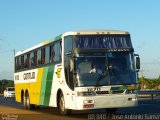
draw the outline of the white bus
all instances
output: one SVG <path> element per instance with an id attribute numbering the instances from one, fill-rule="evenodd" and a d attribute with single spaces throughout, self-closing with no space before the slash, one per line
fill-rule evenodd
<path id="1" fill-rule="evenodd" d="M 116 111 L 117 108 L 128 107 L 132 107 L 137 106 L 138 102 L 137 97 L 137 73 L 140 68 L 140 60 L 138 55 L 134 54 L 134 50 L 131 41 L 129 32 L 124 31 L 102 30 L 88 30 L 84 31 L 67 32 L 56 37 L 55 38 L 35 46 L 26 50 L 17 52 L 15 56 L 15 71 L 14 75 L 15 91 L 16 102 L 22 102 L 26 109 L 32 109 L 42 105 L 47 106 L 56 107 L 59 109 L 60 113 L 64 115 L 71 114 L 71 110 L 80 110 L 99 109 L 103 108 L 112 113 Z"/>

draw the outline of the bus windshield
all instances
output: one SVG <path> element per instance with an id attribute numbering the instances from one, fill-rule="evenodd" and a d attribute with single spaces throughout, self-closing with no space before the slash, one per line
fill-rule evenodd
<path id="1" fill-rule="evenodd" d="M 131 42 L 130 35 L 96 35 L 98 36 L 94 35 L 89 35 L 91 36 L 87 35 L 89 36 L 85 35 L 84 36 L 80 35 L 82 36 L 76 36 L 72 38 L 77 42 L 75 43 L 77 48 L 81 48 L 85 49 L 88 48 L 86 49 L 91 48 L 132 48 L 132 44 Z"/>
<path id="2" fill-rule="evenodd" d="M 108 53 L 108 73 L 110 78 L 110 82 L 111 86 L 113 84 L 135 84 L 136 82 L 136 75 L 134 62 L 134 58 L 133 54 L 126 52 L 116 53 L 116 52 L 114 53 Z"/>
<path id="3" fill-rule="evenodd" d="M 134 63 L 133 55 L 130 53 L 110 53 L 106 55 L 108 56 L 85 56 L 77 57 L 76 60 L 76 67 L 77 79 L 76 86 L 97 86 L 116 85 L 123 85 L 132 84 L 136 83 L 136 74 L 135 70 Z"/>

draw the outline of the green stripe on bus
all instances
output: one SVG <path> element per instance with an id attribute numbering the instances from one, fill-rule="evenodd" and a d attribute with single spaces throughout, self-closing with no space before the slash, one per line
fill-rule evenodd
<path id="1" fill-rule="evenodd" d="M 47 78 L 46 83 L 46 87 L 44 99 L 44 103 L 42 104 L 47 105 L 49 105 L 51 92 L 52 85 L 53 75 L 54 70 L 54 66 L 52 65 L 53 66 L 49 66 L 48 69 Z"/>
<path id="2" fill-rule="evenodd" d="M 40 92 L 40 105 L 43 105 L 44 101 L 45 94 L 46 86 L 46 80 L 48 71 L 48 67 L 44 67 L 43 70 L 42 80 Z M 35 87 L 35 89 L 36 89 L 36 88 Z"/>
<path id="3" fill-rule="evenodd" d="M 124 90 L 128 88 L 127 86 L 119 86 L 115 87 L 111 87 L 111 90 Z"/>

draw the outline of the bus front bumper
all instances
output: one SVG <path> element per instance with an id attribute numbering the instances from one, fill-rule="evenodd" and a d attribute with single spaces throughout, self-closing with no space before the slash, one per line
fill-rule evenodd
<path id="1" fill-rule="evenodd" d="M 99 96 L 86 96 L 82 97 L 82 96 L 77 97 L 76 102 L 76 110 L 80 110 L 93 109 L 110 108 L 116 108 L 129 107 L 133 107 L 138 105 L 137 95 L 135 94 L 122 94 L 124 95 L 120 94 L 122 95 L 115 95 Z"/>

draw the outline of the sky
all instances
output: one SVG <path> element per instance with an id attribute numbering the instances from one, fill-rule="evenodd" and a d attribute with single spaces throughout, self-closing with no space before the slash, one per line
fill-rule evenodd
<path id="1" fill-rule="evenodd" d="M 0 79 L 13 79 L 14 63 L 14 49 L 17 51 L 26 49 L 36 45 L 44 41 L 54 37 L 62 33 L 69 31 L 81 30 L 96 29 L 122 30 L 127 31 L 131 34 L 132 43 L 136 53 L 140 55 L 141 61 L 141 69 L 139 75 L 142 76 L 142 75 L 148 78 L 158 78 L 160 74 L 160 9 L 160 0 L 96 0 L 0 0 Z"/>

